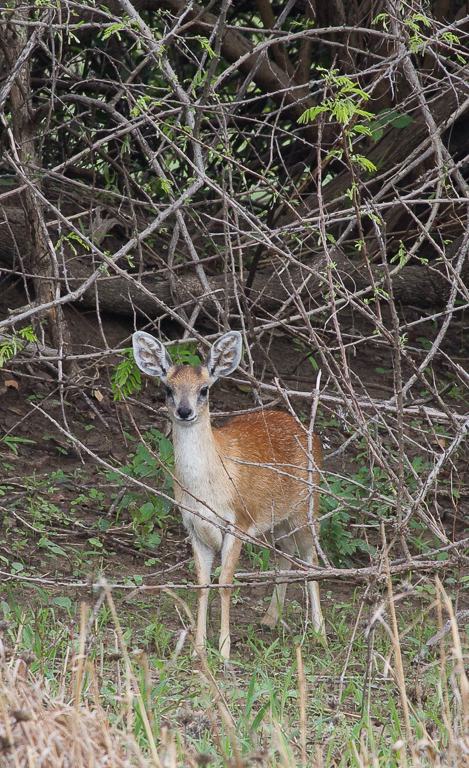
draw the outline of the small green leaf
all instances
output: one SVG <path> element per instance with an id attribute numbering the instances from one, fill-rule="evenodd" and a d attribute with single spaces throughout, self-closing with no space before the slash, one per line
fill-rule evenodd
<path id="1" fill-rule="evenodd" d="M 411 123 L 414 122 L 413 118 L 408 115 L 401 115 L 401 116 L 391 121 L 392 126 L 399 129 L 404 128 Z"/>
<path id="2" fill-rule="evenodd" d="M 95 547 L 100 548 L 104 547 L 103 546 L 103 545 L 99 539 L 94 538 L 90 538 L 89 540 L 88 538 L 88 543 Z"/>
<path id="3" fill-rule="evenodd" d="M 70 599 L 71 598 L 65 597 L 67 596 L 64 596 L 60 597 L 56 597 L 53 602 L 58 606 L 66 609 L 70 609 L 72 607 L 72 603 Z"/>

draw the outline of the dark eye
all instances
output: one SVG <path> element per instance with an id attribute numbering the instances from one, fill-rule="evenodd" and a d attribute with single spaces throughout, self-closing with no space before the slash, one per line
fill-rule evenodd
<path id="1" fill-rule="evenodd" d="M 209 387 L 207 386 L 203 386 L 200 391 L 200 395 L 203 397 L 206 397 L 208 394 Z"/>
<path id="2" fill-rule="evenodd" d="M 173 393 L 172 388 L 170 386 L 166 386 L 166 397 L 171 397 Z"/>

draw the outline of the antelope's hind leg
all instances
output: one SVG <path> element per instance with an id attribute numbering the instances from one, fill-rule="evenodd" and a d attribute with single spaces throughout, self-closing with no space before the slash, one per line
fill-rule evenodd
<path id="1" fill-rule="evenodd" d="M 285 582 L 275 586 L 269 607 L 261 622 L 262 627 L 271 629 L 276 625 L 283 610 L 287 585 Z M 288 533 L 284 528 L 275 534 L 280 537 L 276 544 L 285 554 L 291 557 L 294 556 L 296 547 L 295 540 L 293 535 L 288 535 Z M 278 571 L 286 571 L 290 570 L 292 564 L 290 559 L 282 556 L 278 560 Z"/>
<path id="2" fill-rule="evenodd" d="M 310 603 L 311 619 L 312 624 L 315 631 L 324 638 L 326 637 L 325 626 L 320 601 L 320 595 L 318 582 L 314 581 L 308 581 L 308 594 Z M 310 565 L 318 565 L 318 557 L 312 533 L 306 526 L 302 533 L 301 537 L 298 537 L 298 546 L 300 557 L 302 560 Z"/>

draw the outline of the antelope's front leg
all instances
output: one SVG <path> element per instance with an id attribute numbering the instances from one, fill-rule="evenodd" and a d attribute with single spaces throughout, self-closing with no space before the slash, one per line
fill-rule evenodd
<path id="1" fill-rule="evenodd" d="M 214 551 L 194 537 L 192 543 L 194 557 L 194 561 L 198 585 L 210 584 L 212 567 L 214 556 Z M 197 650 L 203 650 L 206 643 L 207 614 L 209 594 L 209 587 L 198 590 L 198 604 L 197 623 L 194 656 L 197 656 Z"/>
<path id="2" fill-rule="evenodd" d="M 224 540 L 222 552 L 222 565 L 219 580 L 220 585 L 232 583 L 234 576 L 235 569 L 239 559 L 242 543 L 241 539 L 231 534 L 227 534 Z M 220 588 L 221 598 L 221 626 L 219 644 L 219 649 L 222 656 L 227 660 L 230 658 L 230 610 L 231 588 Z"/>

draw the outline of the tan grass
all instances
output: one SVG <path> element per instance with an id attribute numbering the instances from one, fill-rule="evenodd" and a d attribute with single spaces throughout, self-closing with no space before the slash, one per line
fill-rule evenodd
<path id="1" fill-rule="evenodd" d="M 396 682 L 396 706 L 400 698 L 401 737 L 385 755 L 376 742 L 371 717 L 365 718 L 359 740 L 349 740 L 343 752 L 328 755 L 319 742 L 312 749 L 306 738 L 312 724 L 308 720 L 308 684 L 305 678 L 302 653 L 298 648 L 299 740 L 290 741 L 281 723 L 274 721 L 262 728 L 261 749 L 245 752 L 236 727 L 236 714 L 230 708 L 204 654 L 199 657 L 199 677 L 205 683 L 215 710 L 209 705 L 205 714 L 210 718 L 212 743 L 216 748 L 217 756 L 200 754 L 185 738 L 177 712 L 168 720 L 167 716 L 156 742 L 150 700 L 143 696 L 120 627 L 116 611 L 107 584 L 103 587 L 113 618 L 124 674 L 124 685 L 117 697 L 120 713 L 112 724 L 102 704 L 98 679 L 92 661 L 86 658 L 86 606 L 82 606 L 81 636 L 70 666 L 66 663 L 63 668 L 64 681 L 57 680 L 56 693 L 50 693 L 48 682 L 34 677 L 27 664 L 27 659 L 13 655 L 8 661 L 0 655 L 0 768 L 182 768 L 196 768 L 209 762 L 240 768 L 260 765 L 283 768 L 387 768 L 469 768 L 469 685 L 466 674 L 464 653 L 453 607 L 440 581 L 436 577 L 434 604 L 439 617 L 439 659 L 431 663 L 439 666 L 437 722 L 421 721 L 406 689 L 407 683 L 402 659 L 393 592 L 390 585 L 388 596 L 392 621 L 388 629 L 391 638 L 394 668 L 390 656 L 387 660 L 388 673 Z M 144 729 L 144 740 L 139 745 L 134 735 L 136 708 L 140 714 Z M 443 615 L 449 617 L 452 645 L 443 642 Z M 223 727 L 230 744 L 229 750 L 221 735 Z M 261 734 L 253 734 L 252 749 Z M 438 644 L 432 637 L 427 645 L 434 647 Z M 65 683 L 65 669 L 73 671 Z"/>
<path id="2" fill-rule="evenodd" d="M 114 732 L 103 712 L 98 708 L 91 711 L 84 703 L 77 707 L 47 695 L 43 687 L 35 681 L 22 660 L 16 660 L 12 666 L 2 665 L 0 680 L 0 768 L 14 767 L 19 768 L 102 768 L 128 768 L 131 764 L 128 751 L 124 749 L 122 735 Z"/>

